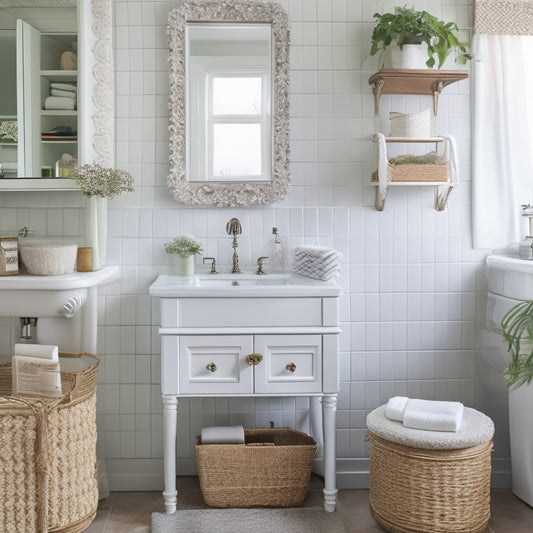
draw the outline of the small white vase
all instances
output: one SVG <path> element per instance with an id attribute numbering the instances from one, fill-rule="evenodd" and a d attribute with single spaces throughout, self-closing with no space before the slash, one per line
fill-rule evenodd
<path id="1" fill-rule="evenodd" d="M 195 273 L 194 255 L 182 256 L 178 254 L 171 254 L 171 261 L 173 265 L 173 269 L 175 274 L 181 277 L 188 278 L 193 277 Z"/>
<path id="2" fill-rule="evenodd" d="M 107 239 L 107 218 L 108 202 L 107 198 L 96 197 L 86 198 L 86 234 L 88 246 L 92 247 L 92 260 L 93 270 L 99 270 L 104 266 L 106 261 Z"/>
<path id="3" fill-rule="evenodd" d="M 405 44 L 400 50 L 399 46 L 390 47 L 390 62 L 391 68 L 404 69 L 428 69 L 426 62 L 429 59 L 427 51 L 427 46 L 424 42 L 423 44 Z"/>

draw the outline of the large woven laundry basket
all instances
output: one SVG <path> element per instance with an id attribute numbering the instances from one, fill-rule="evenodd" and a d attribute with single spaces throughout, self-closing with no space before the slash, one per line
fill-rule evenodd
<path id="1" fill-rule="evenodd" d="M 207 505 L 220 508 L 233 507 L 296 507 L 303 503 L 307 494 L 312 464 L 316 453 L 317 443 L 310 435 L 287 428 L 257 428 L 245 430 L 245 444 L 201 444 L 200 436 L 196 436 L 196 459 L 201 491 Z"/>
<path id="2" fill-rule="evenodd" d="M 457 433 L 416 430 L 403 427 L 402 423 L 389 420 L 385 416 L 385 406 L 380 406 L 367 416 L 368 436 L 370 443 L 370 508 L 375 519 L 387 531 L 394 533 L 481 533 L 486 531 L 490 517 L 490 493 L 492 438 L 495 430 L 491 419 L 474 409 L 466 408 L 461 428 Z"/>
<path id="3" fill-rule="evenodd" d="M 98 504 L 98 490 L 96 474 L 96 377 L 100 360 L 98 356 L 87 353 L 72 353 L 60 352 L 62 396 L 56 399 L 11 396 L 11 360 L 0 364 L 0 460 L 0 530 L 4 533 L 76 533 L 84 531 L 94 519 Z"/>

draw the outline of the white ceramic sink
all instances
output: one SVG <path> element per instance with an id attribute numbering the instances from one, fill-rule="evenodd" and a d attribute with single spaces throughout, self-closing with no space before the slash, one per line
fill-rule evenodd
<path id="1" fill-rule="evenodd" d="M 118 266 L 107 266 L 95 272 L 75 272 L 68 274 L 52 276 L 18 275 L 0 277 L 0 317 L 48 317 L 67 316 L 85 305 L 89 290 L 101 284 L 109 282 L 118 277 L 119 271 Z"/>
<path id="2" fill-rule="evenodd" d="M 486 258 L 488 285 L 488 292 L 516 300 L 533 300 L 533 261 L 521 259 L 516 255 L 512 254 L 490 255 Z"/>
<path id="3" fill-rule="evenodd" d="M 327 296 L 337 296 L 341 293 L 341 289 L 335 282 L 327 281 L 319 281 L 289 274 L 268 274 L 264 275 L 248 274 L 200 274 L 188 279 L 185 279 L 175 275 L 160 275 L 150 287 L 150 295 L 160 297 L 226 297 L 230 296 L 243 297 Z"/>

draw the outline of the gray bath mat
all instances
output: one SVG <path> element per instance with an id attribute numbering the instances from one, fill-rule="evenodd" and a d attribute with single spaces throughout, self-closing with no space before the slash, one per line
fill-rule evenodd
<path id="1" fill-rule="evenodd" d="M 158 513 L 152 513 L 151 520 L 151 533 L 292 533 L 346 533 L 341 515 L 338 510 L 332 513 L 317 507 L 303 507 L 282 509 L 274 508 L 262 509 L 254 508 L 178 510 L 172 514 Z"/>

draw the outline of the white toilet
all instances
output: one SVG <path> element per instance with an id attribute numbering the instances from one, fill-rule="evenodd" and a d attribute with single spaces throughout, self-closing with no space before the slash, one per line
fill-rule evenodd
<path id="1" fill-rule="evenodd" d="M 501 335 L 501 321 L 506 312 L 521 301 L 533 299 L 533 262 L 505 256 L 489 256 L 487 260 L 488 272 L 488 289 L 486 322 L 487 330 L 483 334 L 482 346 L 484 363 L 489 363 L 489 372 L 495 379 L 488 381 L 499 390 L 506 386 L 502 372 L 510 360 L 507 344 Z M 528 386 L 522 386 L 509 392 L 509 426 L 510 448 L 513 493 L 529 505 L 533 507 L 533 418 L 530 413 L 533 402 L 533 383 Z M 493 394 L 497 397 L 502 395 Z"/>

